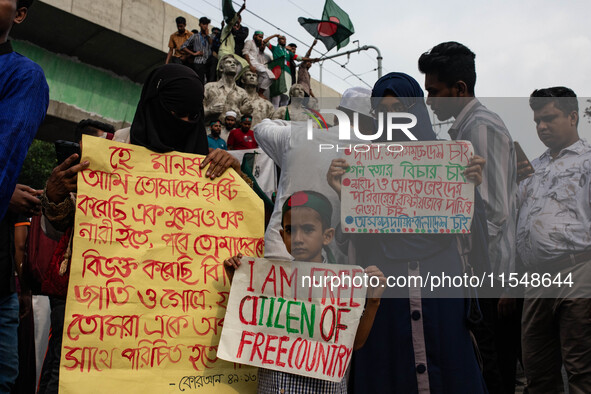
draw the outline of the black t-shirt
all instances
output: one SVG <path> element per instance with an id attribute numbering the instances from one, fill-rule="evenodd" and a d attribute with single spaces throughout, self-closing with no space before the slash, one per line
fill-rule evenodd
<path id="1" fill-rule="evenodd" d="M 235 43 L 235 54 L 239 56 L 243 56 L 242 52 L 244 47 L 245 41 L 247 38 L 249 33 L 249 29 L 245 26 L 241 26 L 238 30 L 232 30 L 232 34 L 234 35 Z"/>

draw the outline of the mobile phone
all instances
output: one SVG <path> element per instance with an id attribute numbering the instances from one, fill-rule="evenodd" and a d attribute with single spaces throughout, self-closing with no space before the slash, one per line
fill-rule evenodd
<path id="1" fill-rule="evenodd" d="M 67 158 L 76 153 L 79 155 L 78 159 L 71 165 L 75 165 L 80 163 L 80 158 L 81 152 L 79 144 L 74 142 L 62 140 L 58 140 L 54 142 L 56 153 L 58 165 L 62 164 Z"/>
<path id="2" fill-rule="evenodd" d="M 515 141 L 514 144 L 516 152 L 517 159 L 517 163 L 526 161 L 528 163 L 530 170 L 529 170 L 525 173 L 518 175 L 518 177 L 517 181 L 519 182 L 535 172 L 531 163 L 527 157 L 525 153 L 518 142 Z"/>

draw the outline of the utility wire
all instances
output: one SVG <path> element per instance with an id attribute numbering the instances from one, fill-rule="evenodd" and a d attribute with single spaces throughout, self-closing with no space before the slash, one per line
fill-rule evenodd
<path id="1" fill-rule="evenodd" d="M 288 2 L 289 2 L 295 6 L 299 9 L 304 12 L 309 16 L 313 18 L 315 18 L 314 17 L 310 12 L 305 9 L 301 7 L 297 4 L 291 0 L 288 0 Z"/>
<path id="2" fill-rule="evenodd" d="M 269 25 L 291 37 L 306 47 L 308 44 L 291 34 L 260 16 L 254 13 L 247 8 L 244 10 L 256 17 Z M 333 59 L 328 59 L 346 70 L 351 74 L 347 78 L 353 76 L 366 85 L 371 88 L 369 84 L 359 76 L 364 74 L 356 74 L 346 67 L 346 65 L 341 64 Z M 207 14 L 182 0 L 176 0 L 179 2 L 202 15 L 206 15 Z M 328 69 L 323 70 L 344 81 L 351 86 L 354 86 L 346 80 Z M 220 7 L 213 4 L 207 0 L 202 0 L 203 2 L 220 11 L 224 11 Z M 320 51 L 314 48 L 313 51 L 321 55 L 321 57 L 325 56 L 328 52 L 323 53 Z M 310 13 L 298 6 L 290 0 L 288 1 L 311 16 Z M 241 6 L 240 2 L 232 1 L 236 5 Z M 248 27 L 253 28 L 253 27 L 245 23 L 242 24 Z M 213 18 L 209 18 L 213 21 L 217 23 Z"/>
<path id="3" fill-rule="evenodd" d="M 308 47 L 308 44 L 291 34 L 265 19 L 246 8 L 245 11 L 249 12 L 250 14 L 254 16 L 278 30 L 290 36 L 303 45 Z M 356 74 L 354 73 L 344 65 L 339 63 L 333 59 L 327 59 L 337 64 L 349 72 L 353 76 L 357 77 L 359 81 L 360 81 L 366 85 L 371 88 L 372 86 L 365 81 Z M 233 1 L 234 5 L 241 6 L 242 4 L 236 1 Z M 318 50 L 314 49 L 312 50 L 320 54 L 322 53 Z M 207 0 L 202 1 L 208 2 Z"/>
<path id="4" fill-rule="evenodd" d="M 204 13 L 203 11 L 199 10 L 190 4 L 182 0 L 176 0 L 194 11 L 196 11 L 199 15 L 204 16 L 205 16 L 209 13 Z M 210 18 L 211 20 L 217 24 L 221 24 L 221 22 L 214 18 Z"/>

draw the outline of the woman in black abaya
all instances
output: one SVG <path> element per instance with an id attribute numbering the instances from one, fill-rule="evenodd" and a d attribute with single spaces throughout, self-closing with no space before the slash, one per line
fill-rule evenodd
<path id="1" fill-rule="evenodd" d="M 212 179 L 220 175 L 229 167 L 233 168 L 240 174 L 240 162 L 227 152 L 220 149 L 214 150 L 209 148 L 204 122 L 204 113 L 203 106 L 204 88 L 202 83 L 194 71 L 185 66 L 174 64 L 169 64 L 160 67 L 151 72 L 144 85 L 130 132 L 130 142 L 157 152 L 177 151 L 187 153 L 206 155 L 201 167 L 211 164 L 206 175 Z"/>

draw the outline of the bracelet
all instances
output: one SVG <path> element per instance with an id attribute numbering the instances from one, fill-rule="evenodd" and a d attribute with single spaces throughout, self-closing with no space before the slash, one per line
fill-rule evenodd
<path id="1" fill-rule="evenodd" d="M 57 204 L 48 200 L 46 193 L 46 189 L 45 188 L 40 198 L 43 212 L 46 217 L 57 230 L 63 230 L 70 226 L 75 213 L 75 205 L 73 199 L 69 196 L 61 202 Z"/>

